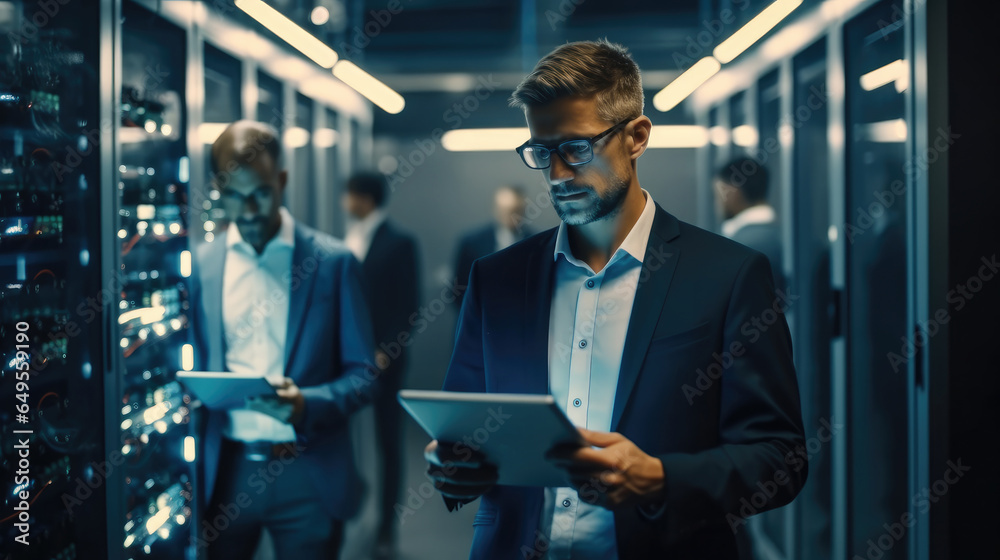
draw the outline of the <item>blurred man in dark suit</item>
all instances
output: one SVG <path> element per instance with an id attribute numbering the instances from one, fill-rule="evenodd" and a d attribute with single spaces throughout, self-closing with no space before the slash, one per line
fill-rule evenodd
<path id="1" fill-rule="evenodd" d="M 253 399 L 240 409 L 211 409 L 206 415 L 200 458 L 204 478 L 205 520 L 197 533 L 199 548 L 206 545 L 208 560 L 251 560 L 265 526 L 273 539 L 277 560 L 338 559 L 344 522 L 358 511 L 362 499 L 361 480 L 355 466 L 348 419 L 373 399 L 380 376 L 372 364 L 373 344 L 368 310 L 362 302 L 359 264 L 342 243 L 295 220 L 281 203 L 287 182 L 277 130 L 259 122 L 239 121 L 227 127 L 211 147 L 212 183 L 230 224 L 213 242 L 200 245 L 197 252 L 197 273 L 191 276 L 192 334 L 199 369 L 262 377 L 276 387 L 276 396 Z"/>
<path id="2" fill-rule="evenodd" d="M 770 263 L 776 289 L 784 290 L 786 284 L 782 268 L 781 226 L 776 220 L 775 210 L 767 203 L 769 176 L 768 169 L 749 157 L 738 157 L 729 162 L 716 172 L 714 185 L 717 205 L 724 219 L 722 226 L 722 234 L 767 256 Z"/>
<path id="3" fill-rule="evenodd" d="M 496 189 L 494 197 L 494 222 L 468 233 L 461 238 L 456 252 L 455 263 L 456 285 L 463 295 L 464 293 L 472 263 L 477 259 L 509 246 L 531 235 L 531 231 L 523 225 L 526 205 L 524 192 L 521 187 L 513 185 L 502 185 Z M 460 309 L 462 302 L 462 294 L 455 299 L 455 306 Z"/>
<path id="4" fill-rule="evenodd" d="M 388 190 L 384 176 L 378 173 L 357 173 L 349 179 L 341 204 L 350 217 L 344 242 L 362 264 L 363 289 L 371 316 L 376 345 L 376 363 L 381 370 L 381 391 L 375 402 L 376 430 L 383 458 L 380 522 L 374 557 L 387 558 L 393 554 L 395 538 L 395 506 L 398 496 L 401 478 L 400 405 L 395 401 L 405 373 L 411 326 L 408 318 L 418 310 L 419 294 L 417 245 L 413 237 L 394 226 L 387 218 L 385 210 Z"/>

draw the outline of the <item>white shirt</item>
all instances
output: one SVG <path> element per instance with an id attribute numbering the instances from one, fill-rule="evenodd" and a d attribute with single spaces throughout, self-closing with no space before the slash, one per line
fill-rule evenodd
<path id="1" fill-rule="evenodd" d="M 227 247 L 223 279 L 223 323 L 226 342 L 226 363 L 229 370 L 236 373 L 260 375 L 275 383 L 280 381 L 284 375 L 285 348 L 289 310 L 290 288 L 289 282 L 294 246 L 294 221 L 289 212 L 282 206 L 279 210 L 281 222 L 278 232 L 265 246 L 261 254 L 242 238 L 235 223 L 230 223 L 226 240 Z M 230 421 L 226 435 L 232 439 L 243 441 L 295 441 L 295 431 L 291 425 L 259 412 L 247 409 L 236 409 L 229 412 Z"/>
<path id="2" fill-rule="evenodd" d="M 513 244 L 518 240 L 514 233 L 506 227 L 498 226 L 495 230 L 496 250 L 499 251 Z"/>
<path id="3" fill-rule="evenodd" d="M 355 256 L 359 262 L 363 262 L 369 249 L 375 233 L 378 228 L 385 220 L 387 216 L 385 212 L 381 209 L 374 209 L 364 218 L 359 220 L 355 219 L 349 220 L 345 237 L 345 243 Z"/>
<path id="4" fill-rule="evenodd" d="M 649 194 L 644 190 L 645 206 L 637 221 L 605 267 L 599 273 L 572 255 L 565 223 L 559 226 L 555 245 L 556 279 L 550 311 L 549 347 L 549 390 L 574 425 L 597 431 L 610 431 L 624 344 L 642 264 L 655 213 L 655 206 Z M 613 512 L 582 502 L 573 487 L 545 488 L 545 498 L 539 530 L 550 538 L 547 556 L 549 560 L 617 559 L 617 553 Z"/>
<path id="5" fill-rule="evenodd" d="M 731 238 L 743 227 L 752 224 L 765 224 L 775 222 L 775 213 L 772 207 L 766 204 L 761 204 L 746 208 L 735 216 L 727 220 L 722 223 L 722 232 L 724 236 Z"/>

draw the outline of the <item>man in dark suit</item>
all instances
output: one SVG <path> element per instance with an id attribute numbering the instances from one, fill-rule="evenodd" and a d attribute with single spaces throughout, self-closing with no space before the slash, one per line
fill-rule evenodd
<path id="1" fill-rule="evenodd" d="M 377 435 L 382 453 L 382 481 L 380 521 L 374 558 L 387 558 L 393 554 L 395 543 L 395 511 L 402 475 L 401 408 L 396 399 L 396 393 L 401 389 L 406 367 L 411 328 L 409 317 L 418 311 L 419 293 L 417 244 L 412 236 L 403 232 L 388 220 L 385 210 L 388 191 L 385 178 L 382 174 L 365 172 L 356 174 L 349 179 L 342 200 L 342 206 L 349 218 L 345 242 L 362 264 L 364 294 L 370 310 L 376 345 L 376 363 L 382 370 L 381 391 L 374 404 Z"/>
<path id="2" fill-rule="evenodd" d="M 471 558 L 676 559 L 737 559 L 736 535 L 750 515 L 788 503 L 802 487 L 808 468 L 796 451 L 804 445 L 798 392 L 788 330 L 762 254 L 680 221 L 659 207 L 638 183 L 635 164 L 647 147 L 652 123 L 642 114 L 643 95 L 638 68 L 625 48 L 602 41 L 566 44 L 546 56 L 512 94 L 512 103 L 525 111 L 531 138 L 517 150 L 528 167 L 542 170 L 562 225 L 474 263 L 444 389 L 452 391 L 552 394 L 590 446 L 552 452 L 549 458 L 566 468 L 568 485 L 557 488 L 496 486 L 497 472 L 469 443 L 432 441 L 425 450 L 431 476 L 451 509 L 483 496 L 476 518 Z"/>
<path id="3" fill-rule="evenodd" d="M 532 232 L 524 223 L 526 203 L 523 189 L 515 185 L 502 185 L 494 192 L 494 222 L 464 235 L 459 242 L 455 257 L 456 288 L 461 292 L 455 300 L 456 307 L 460 309 L 472 263 L 477 259 L 495 252 L 530 236 Z"/>
<path id="4" fill-rule="evenodd" d="M 209 559 L 251 559 L 264 526 L 272 536 L 278 560 L 338 558 L 344 521 L 355 514 L 361 502 L 361 479 L 356 471 L 348 426 L 350 417 L 374 397 L 379 376 L 374 364 L 370 318 L 362 296 L 358 262 L 340 241 L 296 222 L 280 203 L 288 176 L 280 165 L 280 147 L 276 131 L 260 122 L 240 121 L 229 126 L 212 146 L 213 183 L 231 224 L 214 241 L 198 247 L 197 274 L 192 277 L 193 329 L 198 368 L 264 377 L 277 388 L 277 396 L 252 400 L 244 409 L 208 410 L 202 452 L 205 498 L 210 500 L 197 536 L 200 545 L 207 545 Z"/>
<path id="5" fill-rule="evenodd" d="M 717 205 L 724 220 L 722 227 L 722 234 L 767 256 L 771 266 L 772 274 L 777 289 L 784 290 L 786 284 L 783 271 L 781 233 L 780 225 L 777 221 L 774 209 L 768 203 L 769 174 L 767 168 L 749 157 L 737 157 L 721 167 L 715 174 L 714 183 Z"/>

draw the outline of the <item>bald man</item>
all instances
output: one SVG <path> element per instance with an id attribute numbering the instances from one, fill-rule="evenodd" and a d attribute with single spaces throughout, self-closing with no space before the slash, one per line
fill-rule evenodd
<path id="1" fill-rule="evenodd" d="M 269 529 L 278 560 L 337 559 L 344 521 L 358 512 L 362 483 L 355 467 L 348 426 L 349 417 L 373 399 L 378 381 L 369 316 L 360 286 L 360 266 L 349 250 L 336 239 L 296 222 L 281 204 L 288 174 L 281 165 L 281 147 L 275 130 L 260 123 L 241 120 L 229 126 L 212 146 L 213 183 L 230 225 L 213 241 L 199 247 L 197 274 L 192 281 L 192 300 L 197 306 L 193 331 L 201 369 L 263 377 L 277 389 L 274 396 L 253 399 L 237 409 L 209 410 L 203 442 L 204 497 L 209 503 L 197 536 L 199 548 L 207 547 L 208 559 L 252 559 L 262 528 Z"/>
<path id="2" fill-rule="evenodd" d="M 473 262 L 477 259 L 507 247 L 530 236 L 533 232 L 524 225 L 526 206 L 525 194 L 521 187 L 514 185 L 501 185 L 494 192 L 494 222 L 466 234 L 460 239 L 455 256 L 456 286 L 461 292 L 455 301 L 455 307 L 461 309 L 464 293 Z"/>

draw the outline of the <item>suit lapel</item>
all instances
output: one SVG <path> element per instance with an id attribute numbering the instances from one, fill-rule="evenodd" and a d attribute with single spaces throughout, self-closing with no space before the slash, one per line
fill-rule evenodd
<path id="1" fill-rule="evenodd" d="M 299 281 L 297 288 L 290 291 L 289 313 L 285 349 L 285 377 L 292 377 L 291 359 L 301 338 L 300 333 L 304 325 L 315 282 L 315 278 L 319 273 L 318 265 L 311 273 L 294 272 L 303 270 L 302 264 L 310 255 L 312 251 L 312 245 L 297 224 L 294 231 L 294 245 L 292 261 L 292 278 L 298 277 Z"/>
<path id="2" fill-rule="evenodd" d="M 204 307 L 207 341 L 211 360 L 207 367 L 214 371 L 223 371 L 225 367 L 226 346 L 223 322 L 224 268 L 227 247 L 225 233 L 206 247 L 206 258 L 198 264 L 203 268 L 200 274 L 201 287 L 203 292 L 201 303 Z"/>
<path id="3" fill-rule="evenodd" d="M 522 330 L 523 336 L 522 347 L 525 351 L 525 366 L 512 373 L 521 376 L 516 386 L 525 388 L 524 393 L 545 394 L 549 392 L 548 368 L 549 362 L 548 352 L 550 308 L 552 299 L 552 285 L 554 277 L 554 265 L 553 256 L 555 240 L 555 229 L 546 241 L 538 245 L 538 249 L 530 256 L 526 270 L 525 285 L 526 287 Z"/>
<path id="4" fill-rule="evenodd" d="M 679 235 L 679 225 L 676 219 L 656 205 L 656 211 L 638 283 L 628 327 L 620 369 L 611 425 L 612 432 L 616 430 L 638 376 L 660 315 L 680 253 L 679 248 L 671 246 L 670 242 Z"/>

